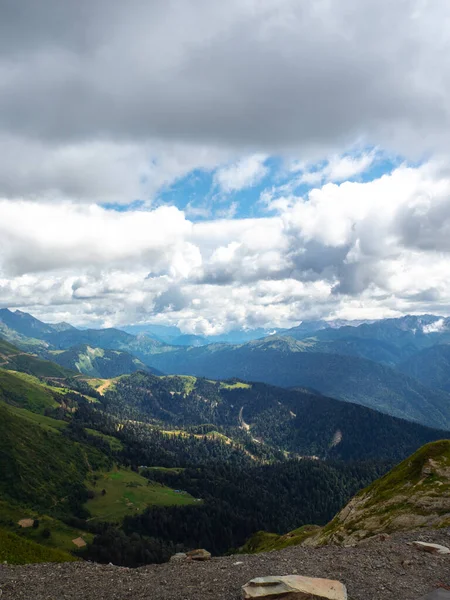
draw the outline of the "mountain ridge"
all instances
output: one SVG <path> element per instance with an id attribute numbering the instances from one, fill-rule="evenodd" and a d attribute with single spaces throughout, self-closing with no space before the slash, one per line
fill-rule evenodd
<path id="1" fill-rule="evenodd" d="M 34 338 L 28 338 L 28 347 L 36 347 L 36 351 L 48 358 L 52 351 L 68 350 L 81 343 L 91 348 L 127 352 L 152 369 L 167 373 L 192 375 L 221 380 L 236 377 L 245 380 L 260 381 L 284 387 L 301 386 L 319 390 L 326 395 L 367 406 L 401 418 L 405 418 L 436 427 L 448 427 L 450 422 L 450 401 L 446 391 L 428 387 L 394 367 L 413 351 L 420 351 L 421 346 L 448 339 L 450 319 L 431 315 L 413 316 L 351 325 L 339 322 L 324 328 L 324 323 L 302 324 L 298 327 L 307 335 L 316 328 L 315 337 L 295 338 L 275 335 L 238 345 L 219 343 L 199 346 L 174 346 L 142 334 L 137 336 L 112 328 L 100 330 L 91 329 L 81 330 L 63 328 L 57 331 L 29 316 L 30 324 L 26 325 L 27 313 L 14 314 L 7 310 L 7 315 L 19 321 L 23 331 L 31 331 L 42 338 L 40 342 Z M 128 360 L 129 369 L 135 370 L 132 360 Z"/>

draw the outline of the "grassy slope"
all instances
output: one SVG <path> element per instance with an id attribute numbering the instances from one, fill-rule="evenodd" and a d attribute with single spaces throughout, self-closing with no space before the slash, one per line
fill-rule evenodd
<path id="1" fill-rule="evenodd" d="M 54 361 L 63 367 L 79 372 L 90 377 L 109 378 L 120 376 L 120 375 L 135 372 L 139 370 L 150 371 L 148 367 L 137 358 L 124 351 L 100 348 L 87 345 L 83 345 L 74 347 L 64 351 L 52 351 L 51 354 Z"/>
<path id="2" fill-rule="evenodd" d="M 23 538 L 11 532 L 0 529 L 0 563 L 5 561 L 10 564 L 18 565 L 23 564 L 45 562 L 63 562 L 76 560 L 76 558 L 70 554 L 61 550 L 56 549 L 43 546 L 34 542 Z"/>
<path id="3" fill-rule="evenodd" d="M 182 505 L 193 504 L 197 502 L 193 497 L 186 493 L 177 493 L 172 489 L 155 482 L 150 483 L 147 479 L 132 471 L 124 468 L 117 468 L 110 471 L 95 474 L 89 478 L 88 487 L 95 492 L 95 498 L 87 501 L 86 507 L 95 519 L 99 520 L 120 521 L 126 516 L 141 512 L 149 505 L 159 506 Z M 107 492 L 105 496 L 101 493 L 103 489 Z"/>
<path id="4" fill-rule="evenodd" d="M 340 543 L 350 539 L 355 540 L 382 532 L 390 533 L 399 529 L 409 529 L 425 526 L 441 527 L 450 525 L 450 439 L 427 444 L 384 476 L 357 494 L 351 502 L 323 529 L 319 538 L 320 543 L 331 541 Z"/>
<path id="5" fill-rule="evenodd" d="M 0 497 L 26 505 L 37 510 L 67 512 L 69 509 L 70 497 L 81 490 L 85 479 L 92 465 L 106 464 L 106 458 L 95 449 L 72 442 L 50 427 L 47 420 L 46 427 L 9 410 L 8 406 L 0 403 L 0 471 L 2 475 L 0 482 Z"/>
<path id="6" fill-rule="evenodd" d="M 15 406 L 28 409 L 34 412 L 38 412 L 43 413 L 45 409 L 57 406 L 53 395 L 47 387 L 43 386 L 24 375 L 11 372 L 0 369 L 0 399 Z"/>
<path id="7" fill-rule="evenodd" d="M 274 550 L 280 550 L 288 547 L 302 544 L 305 540 L 318 532 L 322 528 L 312 525 L 306 525 L 284 535 L 281 535 L 260 531 L 253 535 L 240 550 L 240 553 L 246 554 L 250 554 L 262 552 L 268 552 Z"/>
<path id="8" fill-rule="evenodd" d="M 47 547 L 63 550 L 69 552 L 75 550 L 75 546 L 71 540 L 81 537 L 87 542 L 91 541 L 94 536 L 78 528 L 72 527 L 57 519 L 14 503 L 4 501 L 0 499 L 0 527 L 25 539 L 38 543 Z M 17 523 L 22 519 L 31 519 L 39 521 L 39 528 L 28 527 L 23 528 Z M 47 528 L 50 532 L 48 539 L 43 533 Z"/>

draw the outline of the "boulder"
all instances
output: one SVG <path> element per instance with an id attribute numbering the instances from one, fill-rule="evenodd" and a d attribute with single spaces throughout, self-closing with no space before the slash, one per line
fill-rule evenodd
<path id="1" fill-rule="evenodd" d="M 438 544 L 430 543 L 419 541 L 413 541 L 412 544 L 416 547 L 426 552 L 437 554 L 450 554 L 450 549 L 444 546 Z"/>
<path id="2" fill-rule="evenodd" d="M 187 557 L 192 560 L 203 561 L 210 560 L 211 558 L 211 553 L 204 549 L 196 549 L 190 551 L 186 553 Z"/>
<path id="3" fill-rule="evenodd" d="M 170 558 L 170 562 L 179 562 L 186 561 L 188 558 L 186 553 L 180 552 L 178 553 L 177 553 Z"/>
<path id="4" fill-rule="evenodd" d="M 253 579 L 247 583 L 242 588 L 242 599 L 249 600 L 256 598 L 289 598 L 289 600 L 317 600 L 321 599 L 334 600 L 347 600 L 347 593 L 346 588 L 341 582 L 332 580 L 306 577 L 295 575 L 290 575 L 286 576 L 275 576 L 261 577 Z"/>

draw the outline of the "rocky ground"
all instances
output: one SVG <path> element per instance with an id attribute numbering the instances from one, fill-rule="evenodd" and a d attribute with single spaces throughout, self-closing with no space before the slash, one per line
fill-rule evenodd
<path id="1" fill-rule="evenodd" d="M 321 548 L 295 547 L 276 552 L 254 555 L 238 555 L 213 559 L 207 562 L 169 563 L 133 569 L 79 562 L 75 563 L 16 566 L 0 565 L 0 580 L 1 600 L 227 600 L 239 599 L 241 586 L 249 580 L 258 576 L 295 574 L 341 580 L 347 587 L 350 600 L 418 600 L 425 594 L 438 587 L 450 586 L 450 555 L 437 555 L 426 553 L 406 543 L 419 540 L 450 546 L 450 528 L 439 530 L 423 530 L 413 533 L 394 534 L 386 540 L 368 541 L 354 547 L 329 546 Z"/>

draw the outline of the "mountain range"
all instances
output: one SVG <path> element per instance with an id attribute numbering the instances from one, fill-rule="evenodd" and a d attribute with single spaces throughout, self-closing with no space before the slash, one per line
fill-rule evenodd
<path id="1" fill-rule="evenodd" d="M 311 389 L 332 397 L 358 404 L 395 416 L 439 428 L 450 427 L 450 404 L 449 385 L 446 374 L 450 365 L 450 320 L 439 316 L 426 315 L 359 323 L 324 321 L 305 323 L 292 329 L 241 344 L 214 343 L 200 346 L 195 339 L 193 345 L 185 346 L 169 344 L 143 333 L 136 335 L 115 328 L 79 330 L 64 322 L 54 325 L 46 324 L 23 312 L 1 309 L 0 314 L 0 334 L 26 351 L 32 351 L 65 367 L 87 375 L 109 377 L 141 370 L 171 374 L 182 374 L 221 380 L 235 377 L 250 381 L 259 381 L 286 388 L 298 386 Z"/>
<path id="2" fill-rule="evenodd" d="M 361 489 L 424 444 L 447 437 L 447 391 L 428 387 L 390 366 L 356 356 L 317 351 L 316 345 L 329 342 L 275 335 L 242 344 L 215 344 L 198 347 L 172 346 L 143 334 L 137 336 L 118 330 L 80 330 L 64 324 L 47 325 L 24 313 L 2 312 L 2 336 L 21 341 L 22 348 L 0 338 L 0 470 L 0 558 L 13 562 L 64 560 L 82 557 L 92 560 L 132 566 L 167 560 L 176 550 L 205 546 L 218 555 L 239 546 L 260 529 L 280 533 L 310 523 L 324 525 Z M 166 375 L 147 365 L 137 354 L 148 360 L 165 360 Z M 339 390 L 345 399 L 332 398 L 326 389 Z M 263 379 L 283 382 L 281 388 L 265 383 Z M 225 372 L 226 380 L 211 375 Z M 83 548 L 75 551 L 73 539 Z M 176 368 L 189 374 L 170 372 Z"/>

